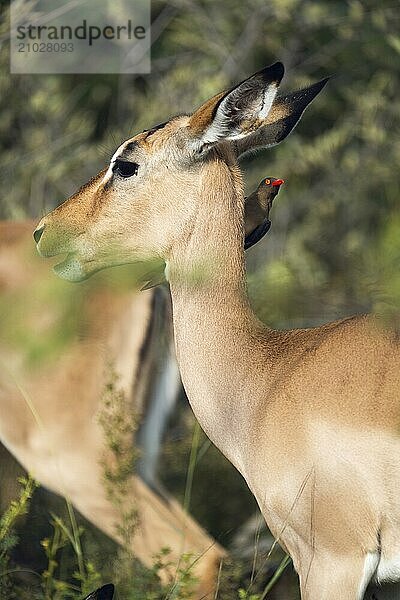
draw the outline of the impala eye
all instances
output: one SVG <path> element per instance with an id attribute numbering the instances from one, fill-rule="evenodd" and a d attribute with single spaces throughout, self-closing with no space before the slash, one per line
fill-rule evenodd
<path id="1" fill-rule="evenodd" d="M 120 159 L 116 159 L 112 167 L 112 171 L 117 174 L 125 178 L 128 178 L 132 176 L 137 174 L 139 166 L 137 163 Z"/>

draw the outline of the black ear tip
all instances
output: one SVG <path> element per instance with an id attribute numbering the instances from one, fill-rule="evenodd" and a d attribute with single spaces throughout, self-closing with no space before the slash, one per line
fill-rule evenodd
<path id="1" fill-rule="evenodd" d="M 328 76 L 326 77 L 319 82 L 321 86 L 321 89 L 327 84 L 329 80 L 333 78 L 335 76 Z"/>
<path id="2" fill-rule="evenodd" d="M 297 97 L 298 95 L 298 99 L 302 98 L 307 104 L 311 102 L 322 90 L 331 78 L 332 77 L 327 77 L 313 84 L 307 88 L 302 89 L 298 92 L 294 92 Z"/>
<path id="3" fill-rule="evenodd" d="M 278 61 L 272 65 L 268 68 L 273 71 L 275 75 L 280 77 L 282 78 L 284 74 L 284 65 L 282 62 Z"/>
<path id="4" fill-rule="evenodd" d="M 111 583 L 105 585 L 86 596 L 84 600 L 112 600 L 114 595 L 114 589 L 115 591 L 114 585 Z"/>
<path id="5" fill-rule="evenodd" d="M 311 88 L 315 89 L 315 93 L 318 93 L 323 89 L 330 79 L 332 79 L 332 76 L 328 76 L 312 85 Z"/>
<path id="6" fill-rule="evenodd" d="M 280 83 L 284 75 L 284 66 L 282 62 L 278 61 L 278 62 L 266 67 L 260 71 L 266 81 Z"/>
<path id="7" fill-rule="evenodd" d="M 105 585 L 99 589 L 98 594 L 99 600 L 112 600 L 114 593 L 114 585 L 111 583 Z"/>

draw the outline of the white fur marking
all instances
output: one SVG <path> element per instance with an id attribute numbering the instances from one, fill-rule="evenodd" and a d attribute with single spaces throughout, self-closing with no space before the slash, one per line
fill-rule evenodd
<path id="1" fill-rule="evenodd" d="M 164 273 L 165 279 L 166 279 L 168 283 L 169 281 L 169 265 L 167 261 L 166 263 L 166 267 L 165 265 Z"/>
<path id="2" fill-rule="evenodd" d="M 102 183 L 106 183 L 112 176 L 113 172 L 112 169 L 115 162 L 115 161 L 119 155 L 124 149 L 129 142 L 129 140 L 127 140 L 120 145 L 113 155 L 111 159 L 110 164 L 107 171 L 104 176 Z"/>
<path id="3" fill-rule="evenodd" d="M 237 93 L 235 89 L 233 92 L 224 98 L 219 107 L 212 123 L 203 136 L 202 143 L 206 144 L 215 142 L 222 139 L 231 140 L 237 140 L 247 136 L 249 132 L 235 129 L 232 128 L 231 118 L 230 114 L 226 110 L 226 105 L 231 95 Z M 267 116 L 271 108 L 277 92 L 277 85 L 273 83 L 265 88 L 260 106 L 254 112 L 251 117 L 255 119 L 260 119 L 264 120 Z M 246 118 L 245 114 L 242 118 Z"/>
<path id="4" fill-rule="evenodd" d="M 268 116 L 277 92 L 277 85 L 269 85 L 264 92 L 263 104 L 259 114 L 259 119 L 264 119 Z"/>
<path id="5" fill-rule="evenodd" d="M 363 575 L 359 587 L 358 600 L 362 600 L 364 596 L 365 591 L 367 587 L 374 575 L 377 569 L 379 563 L 380 557 L 379 552 L 367 553 L 365 560 L 363 571 Z"/>
<path id="6" fill-rule="evenodd" d="M 376 580 L 380 583 L 387 582 L 396 582 L 400 580 L 400 555 L 387 559 L 381 556 L 377 570 L 376 576 Z"/>
<path id="7" fill-rule="evenodd" d="M 155 388 L 152 393 L 148 412 L 142 428 L 140 432 L 140 440 L 143 453 L 139 463 L 140 473 L 148 484 L 152 484 L 156 483 L 157 468 L 163 437 L 168 420 L 177 400 L 178 394 L 180 387 L 180 379 L 179 372 L 174 352 L 170 347 L 168 357 L 166 361 L 157 377 Z"/>

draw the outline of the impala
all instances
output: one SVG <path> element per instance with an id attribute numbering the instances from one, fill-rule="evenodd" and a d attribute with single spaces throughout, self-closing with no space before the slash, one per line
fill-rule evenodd
<path id="1" fill-rule="evenodd" d="M 178 364 L 187 396 L 202 428 L 246 479 L 274 536 L 290 555 L 299 575 L 302 600 L 354 600 L 362 598 L 370 581 L 382 582 L 400 579 L 400 485 L 399 404 L 400 362 L 398 338 L 371 317 L 353 317 L 312 329 L 275 331 L 262 324 L 251 311 L 246 292 L 243 241 L 243 190 L 238 158 L 245 152 L 279 143 L 293 129 L 307 105 L 324 86 L 325 80 L 293 94 L 280 96 L 276 93 L 284 72 L 282 63 L 274 63 L 229 90 L 216 95 L 190 115 L 180 116 L 125 141 L 113 155 L 110 165 L 64 203 L 41 220 L 34 234 L 41 256 L 67 255 L 55 268 L 59 276 L 70 281 L 81 281 L 100 269 L 118 264 L 163 258 L 173 301 L 173 324 Z"/>
<path id="2" fill-rule="evenodd" d="M 30 252 L 32 223 L 0 222 L 0 286 L 1 290 L 0 347 L 0 441 L 27 471 L 49 490 L 67 498 L 84 517 L 117 542 L 126 544 L 136 557 L 150 569 L 154 563 L 154 556 L 164 548 L 170 548 L 169 560 L 177 566 L 183 551 L 198 559 L 195 571 L 200 580 L 196 597 L 201 598 L 214 588 L 223 549 L 188 515 L 174 498 L 160 489 L 154 477 L 154 459 L 162 434 L 158 419 L 160 412 L 171 410 L 180 387 L 171 340 L 170 306 L 161 290 L 138 293 L 132 286 L 112 290 L 105 280 L 81 292 L 80 311 L 72 316 L 77 328 L 61 346 L 53 343 L 68 320 L 63 315 L 66 289 L 54 278 L 50 279 L 42 261 Z M 104 391 L 111 378 L 110 368 L 117 373 L 116 392 L 124 395 L 127 404 L 123 413 L 130 411 L 141 425 L 137 433 L 142 445 L 141 469 L 126 478 L 127 511 L 133 507 L 138 513 L 138 525 L 131 539 L 120 536 L 121 507 L 110 495 L 104 481 L 105 465 L 112 465 L 115 459 L 100 420 L 104 407 Z M 17 494 L 17 476 L 22 472 L 0 445 L 0 505 L 4 508 Z M 36 355 L 38 347 L 48 351 L 37 364 L 31 362 L 32 345 Z M 161 575 L 164 584 L 174 578 L 173 568 L 169 567 Z M 134 441 L 128 431 L 129 440 L 123 439 L 125 452 Z M 74 293 L 68 300 L 75 304 L 79 300 Z M 149 426 L 153 427 L 150 441 Z"/>
<path id="3" fill-rule="evenodd" d="M 128 542 L 136 557 L 149 567 L 153 565 L 154 557 L 162 548 L 170 547 L 170 560 L 178 566 L 181 553 L 187 549 L 196 559 L 196 571 L 201 581 L 197 591 L 199 599 L 214 591 L 218 567 L 223 551 L 158 484 L 156 471 L 164 429 L 181 388 L 172 341 L 170 302 L 164 289 L 138 295 L 135 290 L 111 289 L 111 283 L 106 281 L 84 290 L 80 311 L 73 316 L 77 332 L 59 348 L 52 348 L 52 338 L 65 327 L 64 305 L 57 280 L 49 279 L 48 269 L 31 251 L 32 222 L 0 222 L 0 286 L 2 291 L 0 329 L 0 440 L 38 481 L 52 491 L 67 497 L 93 524 L 118 541 L 116 525 L 122 521 L 118 506 L 111 499 L 103 483 L 104 466 L 113 460 L 104 429 L 99 422 L 104 408 L 103 395 L 111 377 L 110 366 L 118 377 L 117 392 L 122 391 L 128 403 L 124 417 L 128 420 L 130 412 L 140 424 L 136 440 L 141 452 L 137 462 L 137 478 L 133 473 L 128 482 L 131 497 L 126 500 L 138 510 L 139 525 L 135 536 Z M 258 187 L 246 200 L 246 246 L 254 245 L 268 230 L 270 206 L 282 180 L 263 179 Z M 0 443 L 0 467 L 1 479 L 0 512 L 4 511 L 17 493 L 17 478 L 21 470 Z M 33 369 L 28 358 L 32 338 L 49 351 Z M 164 280 L 163 269 L 154 268 L 149 282 L 147 271 L 142 276 L 148 287 Z M 23 343 L 19 340 L 17 328 L 24 331 Z M 129 434 L 126 450 L 134 440 Z M 167 573 L 161 573 L 163 580 L 167 579 Z"/>

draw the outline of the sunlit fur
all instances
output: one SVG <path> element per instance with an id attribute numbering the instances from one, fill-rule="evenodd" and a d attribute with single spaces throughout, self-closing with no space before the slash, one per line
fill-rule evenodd
<path id="1" fill-rule="evenodd" d="M 365 581 L 366 558 L 371 555 L 396 556 L 400 523 L 400 408 L 399 403 L 400 365 L 398 336 L 370 317 L 354 317 L 309 330 L 275 331 L 261 324 L 251 310 L 246 293 L 243 247 L 243 197 L 241 173 L 236 159 L 242 152 L 280 142 L 296 124 L 305 107 L 323 86 L 323 82 L 307 90 L 273 102 L 270 114 L 285 115 L 260 120 L 258 94 L 279 83 L 280 71 L 275 66 L 254 76 L 254 82 L 234 88 L 235 102 L 224 104 L 224 142 L 217 131 L 213 142 L 208 135 L 223 117 L 218 112 L 224 93 L 213 98 L 190 117 L 179 117 L 147 138 L 144 133 L 134 138 L 140 145 L 131 158 L 140 164 L 138 179 L 110 182 L 106 190 L 100 179 L 43 220 L 45 230 L 39 246 L 42 252 L 58 244 L 78 252 L 71 276 L 67 265 L 58 270 L 63 276 L 77 279 L 104 265 L 159 256 L 166 261 L 173 303 L 175 341 L 179 368 L 190 403 L 205 432 L 240 471 L 253 492 L 273 534 L 289 553 L 300 576 L 302 600 L 358 600 Z M 60 233 L 73 218 L 79 235 L 68 234 L 68 244 Z M 232 106 L 232 130 L 226 134 L 226 106 Z M 256 107 L 249 117 L 248 105 Z M 252 132 L 242 138 L 242 131 Z"/>
<path id="2" fill-rule="evenodd" d="M 179 382 L 175 378 L 175 367 L 160 341 L 160 330 L 154 324 L 154 291 L 139 293 L 117 285 L 115 290 L 101 282 L 86 290 L 71 289 L 69 298 L 75 303 L 80 296 L 79 313 L 72 317 L 78 331 L 69 339 L 67 331 L 59 330 L 70 321 L 63 315 L 68 289 L 50 272 L 48 264 L 32 253 L 32 222 L 20 223 L 0 222 L 0 281 L 3 319 L 0 346 L 0 440 L 18 461 L 44 487 L 70 500 L 74 507 L 98 529 L 120 543 L 122 518 L 121 507 L 110 495 L 105 482 L 105 465 L 115 465 L 115 455 L 99 418 L 104 410 L 104 393 L 114 370 L 117 374 L 116 390 L 123 394 L 138 425 L 143 418 L 150 421 L 138 430 L 146 460 L 140 462 L 140 474 L 149 469 L 148 456 L 149 446 L 154 452 L 154 441 L 150 446 L 141 435 L 155 421 L 154 405 L 162 400 L 170 402 Z M 198 582 L 195 597 L 213 599 L 220 561 L 225 552 L 165 490 L 161 496 L 154 491 L 157 487 L 150 471 L 150 488 L 135 469 L 126 479 L 127 506 L 136 510 L 140 524 L 129 542 L 129 549 L 140 562 L 149 568 L 154 566 L 154 556 L 167 546 L 170 550 L 169 559 L 177 568 L 183 551 L 198 558 L 194 569 Z M 8 475 L 4 455 L 0 450 L 1 495 L 0 500 L 4 509 L 18 494 L 19 485 L 14 471 Z M 49 352 L 33 368 L 28 359 L 32 341 Z M 165 584 L 174 577 L 173 567 L 159 572 Z M 168 346 L 171 324 L 168 320 L 160 324 Z M 160 311 L 160 299 L 157 293 L 157 319 L 169 318 L 169 310 Z M 51 337 L 55 335 L 66 338 L 60 348 Z M 21 328 L 28 328 L 26 337 L 18 337 Z M 13 484 L 7 503 L 6 489 Z M 157 436 L 157 429 L 153 427 L 152 434 Z M 164 386 L 167 374 L 169 387 Z M 158 364 L 158 353 L 163 353 Z"/>

